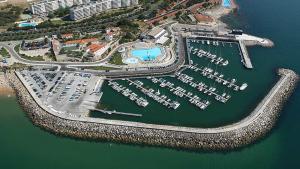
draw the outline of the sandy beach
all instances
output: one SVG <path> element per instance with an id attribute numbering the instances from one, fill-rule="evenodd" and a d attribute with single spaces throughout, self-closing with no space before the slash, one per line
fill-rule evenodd
<path id="1" fill-rule="evenodd" d="M 8 96 L 14 94 L 14 90 L 11 88 L 5 77 L 3 72 L 0 72 L 0 96 Z"/>

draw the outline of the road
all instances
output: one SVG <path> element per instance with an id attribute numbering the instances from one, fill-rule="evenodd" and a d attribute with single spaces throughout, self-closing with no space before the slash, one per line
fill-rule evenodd
<path id="1" fill-rule="evenodd" d="M 92 73 L 96 75 L 100 75 L 110 77 L 120 77 L 141 76 L 154 75 L 163 74 L 167 74 L 173 72 L 174 72 L 180 68 L 184 63 L 185 59 L 185 54 L 184 39 L 180 36 L 178 36 L 178 50 L 179 52 L 176 59 L 175 63 L 172 64 L 164 67 L 149 68 L 146 70 L 133 70 L 129 71 L 125 70 L 117 70 L 104 72 L 102 71 L 92 71 L 76 69 L 76 67 L 87 67 L 100 66 L 104 63 L 110 58 L 108 56 L 107 58 L 97 62 L 91 62 L 77 63 L 72 62 L 38 61 L 34 61 L 23 59 L 14 49 L 15 46 L 21 42 L 16 41 L 10 42 L 0 42 L 0 46 L 2 46 L 8 50 L 8 51 L 11 55 L 17 62 L 29 65 L 36 66 L 56 66 L 63 70 L 78 71 L 90 73 Z M 117 50 L 116 48 L 113 50 Z"/>

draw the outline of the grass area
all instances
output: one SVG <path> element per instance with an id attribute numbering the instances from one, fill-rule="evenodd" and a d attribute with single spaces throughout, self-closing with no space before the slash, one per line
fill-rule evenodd
<path id="1" fill-rule="evenodd" d="M 38 61 L 45 61 L 43 57 L 44 56 L 36 56 L 34 57 L 28 56 L 24 54 L 20 54 L 20 43 L 18 46 L 17 44 L 14 48 L 14 49 L 21 57 L 22 58 L 27 60 Z"/>
<path id="2" fill-rule="evenodd" d="M 44 61 L 43 56 L 33 56 L 35 57 L 28 56 L 24 54 L 20 54 L 20 55 L 23 59 L 35 61 Z"/>
<path id="3" fill-rule="evenodd" d="M 9 58 L 10 56 L 10 55 L 7 50 L 3 47 L 0 49 L 0 55 L 5 58 Z"/>
<path id="4" fill-rule="evenodd" d="M 114 54 L 111 58 L 109 62 L 110 64 L 119 65 L 125 65 L 122 60 L 122 58 L 121 53 L 118 52 Z"/>
<path id="5" fill-rule="evenodd" d="M 20 63 L 14 63 L 8 67 L 10 68 L 8 69 L 23 69 L 28 67 L 30 66 Z"/>

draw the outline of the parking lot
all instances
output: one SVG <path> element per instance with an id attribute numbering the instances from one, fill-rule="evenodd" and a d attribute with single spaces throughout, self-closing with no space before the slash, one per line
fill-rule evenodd
<path id="1" fill-rule="evenodd" d="M 56 71 L 34 70 L 30 71 L 28 70 L 24 70 L 20 72 L 28 84 L 33 90 L 38 98 L 50 109 L 56 112 L 78 117 L 82 116 L 86 116 L 90 109 L 94 109 L 100 100 L 102 95 L 101 88 L 103 81 L 101 77 L 95 76 L 89 73 L 71 73 L 63 71 L 55 72 Z"/>

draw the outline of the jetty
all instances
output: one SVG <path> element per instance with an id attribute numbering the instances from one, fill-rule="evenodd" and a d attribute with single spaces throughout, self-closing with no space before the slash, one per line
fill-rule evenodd
<path id="1" fill-rule="evenodd" d="M 140 106 L 144 107 L 148 106 L 149 102 L 145 99 L 141 97 L 137 97 L 139 96 L 137 94 L 133 92 L 129 89 L 117 83 L 117 82 L 110 81 L 109 80 L 108 85 L 112 87 L 111 88 L 119 93 L 122 93 L 122 95 L 129 98 L 130 100 L 135 101 L 136 104 Z"/>
<path id="2" fill-rule="evenodd" d="M 182 97 L 188 98 L 190 103 L 196 106 L 202 110 L 205 110 L 210 104 L 211 103 L 207 100 L 202 99 L 195 95 L 191 92 L 186 91 L 186 90 L 179 86 L 174 86 L 174 83 L 172 83 L 162 78 L 156 79 L 158 78 L 153 77 L 152 79 L 151 77 L 147 79 L 150 79 L 154 84 L 158 83 L 160 87 L 164 87 L 168 88 L 170 92 L 177 96 Z"/>
<path id="3" fill-rule="evenodd" d="M 232 80 L 226 79 L 228 80 L 224 79 L 224 75 L 220 73 L 215 71 L 211 68 L 205 67 L 197 67 L 197 65 L 190 65 L 188 68 L 193 71 L 196 72 L 200 71 L 200 74 L 204 77 L 211 79 L 223 85 L 229 87 L 227 88 L 231 88 L 236 91 L 243 90 L 245 90 L 241 88 L 247 84 L 245 83 L 240 86 L 236 85 L 236 79 L 230 79 Z"/>
<path id="4" fill-rule="evenodd" d="M 246 48 L 246 46 L 242 40 L 239 40 L 239 46 L 241 54 L 240 53 L 241 57 L 241 60 L 245 67 L 249 69 L 252 69 L 253 68 L 250 57 Z"/>
<path id="5" fill-rule="evenodd" d="M 114 111 L 110 111 L 98 109 L 93 109 L 90 111 L 96 111 L 101 112 L 105 114 L 112 115 L 114 114 L 119 115 L 131 116 L 136 117 L 142 117 L 142 114 L 127 113 L 123 112 Z"/>
<path id="6" fill-rule="evenodd" d="M 181 104 L 176 101 L 173 101 L 165 96 L 166 95 L 161 95 L 159 91 L 155 92 L 155 90 L 150 88 L 151 89 L 147 89 L 143 87 L 143 83 L 142 82 L 137 80 L 133 81 L 129 79 L 126 79 L 129 83 L 135 85 L 137 89 L 138 89 L 143 93 L 157 102 L 160 103 L 165 106 L 169 108 L 177 109 L 180 105 Z"/>
<path id="7" fill-rule="evenodd" d="M 182 81 L 184 83 L 188 84 L 192 87 L 198 89 L 198 91 L 202 92 L 207 95 L 209 96 L 213 95 L 217 101 L 219 101 L 223 103 L 226 103 L 231 97 L 230 95 L 224 92 L 220 95 L 220 93 L 219 95 L 215 87 L 212 87 L 207 85 L 203 82 L 201 82 L 193 81 L 194 78 L 185 74 L 179 73 L 176 74 L 178 80 Z"/>

